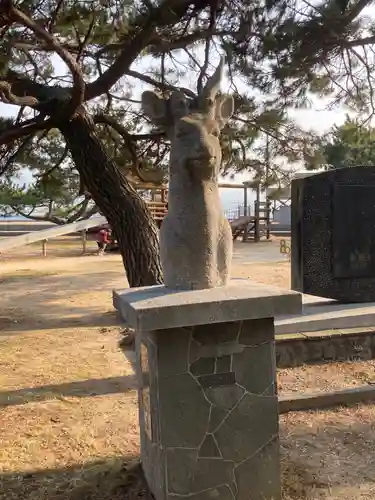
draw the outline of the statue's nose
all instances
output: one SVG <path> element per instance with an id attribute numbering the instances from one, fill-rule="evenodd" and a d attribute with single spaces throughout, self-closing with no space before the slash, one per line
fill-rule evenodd
<path id="1" fill-rule="evenodd" d="M 213 148 L 208 144 L 201 144 L 201 147 L 197 150 L 199 157 L 205 160 L 209 160 L 214 157 L 215 157 L 215 152 Z"/>
<path id="2" fill-rule="evenodd" d="M 210 150 L 206 148 L 203 148 L 200 152 L 199 157 L 205 160 L 209 160 L 212 156 Z"/>

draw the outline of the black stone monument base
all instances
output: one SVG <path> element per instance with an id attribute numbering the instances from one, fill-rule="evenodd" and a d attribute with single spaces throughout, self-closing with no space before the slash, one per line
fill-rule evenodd
<path id="1" fill-rule="evenodd" d="M 375 166 L 360 166 L 332 170 L 309 177 L 292 180 L 292 256 L 291 261 L 292 289 L 306 294 L 335 299 L 343 303 L 375 302 Z"/>

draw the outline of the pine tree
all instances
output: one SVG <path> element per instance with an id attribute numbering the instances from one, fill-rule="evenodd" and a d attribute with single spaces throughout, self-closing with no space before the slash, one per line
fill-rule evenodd
<path id="1" fill-rule="evenodd" d="M 347 117 L 345 123 L 340 126 L 334 126 L 323 143 L 321 153 L 323 158 L 322 162 L 328 170 L 332 168 L 353 167 L 363 165 L 375 166 L 375 129 L 369 125 L 364 125 L 360 123 L 358 119 L 352 119 Z"/>
<path id="2" fill-rule="evenodd" d="M 349 98 L 359 106 L 368 106 L 365 89 L 366 77 L 355 77 L 347 93 L 342 96 L 333 85 L 341 85 L 344 72 L 332 69 L 331 61 L 341 57 L 346 62 L 359 64 L 355 55 L 356 47 L 373 44 L 371 28 L 358 18 L 370 0 L 359 0 L 345 8 L 331 1 L 312 6 L 302 3 L 299 11 L 290 0 L 241 2 L 237 0 L 141 0 L 135 3 L 129 0 L 1 0 L 0 5 L 0 99 L 19 108 L 15 124 L 6 126 L 0 136 L 0 175 L 9 177 L 21 165 L 27 151 L 40 151 L 45 141 L 50 141 L 51 135 L 67 149 L 70 160 L 61 163 L 49 177 L 44 176 L 46 190 L 48 182 L 60 182 L 59 189 L 67 189 L 64 169 L 76 168 L 71 182 L 80 185 L 107 218 L 117 235 L 130 286 L 154 284 L 162 281 L 158 250 L 157 230 L 144 203 L 127 179 L 123 169 L 165 168 L 169 145 L 161 130 L 150 130 L 139 108 L 139 85 L 150 85 L 165 93 L 178 88 L 192 99 L 212 69 L 216 53 L 226 53 L 228 73 L 237 101 L 237 114 L 223 133 L 224 171 L 261 170 L 263 139 L 267 134 L 272 157 L 283 157 L 295 161 L 304 156 L 314 157 L 314 138 L 295 127 L 287 117 L 288 106 L 308 106 L 309 92 L 332 93 L 339 99 Z M 39 183 L 30 195 L 42 197 L 46 194 Z M 54 155 L 53 151 L 39 172 L 48 169 Z M 238 79 L 247 86 L 247 91 L 237 90 Z M 276 177 L 281 173 L 276 161 L 273 171 Z M 183 78 L 195 84 L 180 87 Z M 141 62 L 143 70 L 135 71 L 134 65 Z"/>

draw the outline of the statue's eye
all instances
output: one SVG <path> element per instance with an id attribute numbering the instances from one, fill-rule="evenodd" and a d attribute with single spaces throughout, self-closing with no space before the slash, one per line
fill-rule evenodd
<path id="1" fill-rule="evenodd" d="M 219 137 L 220 133 L 220 132 L 218 128 L 219 127 L 214 127 L 212 130 L 211 134 L 215 136 L 215 137 Z"/>

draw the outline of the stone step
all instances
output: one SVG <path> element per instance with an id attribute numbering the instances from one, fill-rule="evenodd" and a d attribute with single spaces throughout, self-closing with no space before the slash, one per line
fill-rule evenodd
<path id="1" fill-rule="evenodd" d="M 279 316 L 275 319 L 275 335 L 282 334 L 301 333 L 335 329 L 360 328 L 368 328 L 375 327 L 375 303 L 365 303 L 343 304 L 336 301 L 322 298 L 303 295 L 303 304 L 302 313 L 298 314 Z"/>

